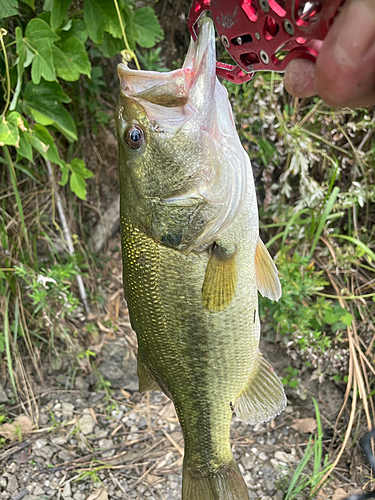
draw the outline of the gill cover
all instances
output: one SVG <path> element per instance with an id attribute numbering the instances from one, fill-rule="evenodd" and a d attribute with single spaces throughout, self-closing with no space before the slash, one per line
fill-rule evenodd
<path id="1" fill-rule="evenodd" d="M 143 224 L 157 241 L 184 251 L 208 245 L 233 221 L 240 209 L 246 194 L 250 161 L 239 140 L 226 90 L 216 78 L 215 32 L 212 21 L 207 17 L 200 21 L 197 43 L 192 40 L 184 63 L 181 69 L 169 72 L 136 71 L 120 63 L 118 70 L 121 87 L 120 103 L 117 114 L 120 139 L 129 124 L 137 124 L 145 128 L 145 145 L 137 152 L 129 152 L 123 143 L 125 162 L 131 171 L 132 181 L 140 203 L 150 215 L 140 215 Z M 185 224 L 176 237 L 177 227 Z"/>

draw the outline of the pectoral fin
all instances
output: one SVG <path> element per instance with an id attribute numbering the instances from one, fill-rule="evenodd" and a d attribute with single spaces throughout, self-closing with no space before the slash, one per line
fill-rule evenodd
<path id="1" fill-rule="evenodd" d="M 278 301 L 281 296 L 281 285 L 278 276 L 278 272 L 273 260 L 264 244 L 260 238 L 258 238 L 258 242 L 256 250 L 255 260 L 256 280 L 257 287 L 262 296 L 269 298 L 269 299 Z"/>
<path id="2" fill-rule="evenodd" d="M 215 245 L 214 247 L 206 269 L 205 277 L 202 289 L 202 299 L 204 307 L 210 311 L 217 312 L 224 310 L 230 304 L 234 297 L 237 285 L 237 254 L 236 249 L 228 250 L 219 245 Z"/>
<path id="3" fill-rule="evenodd" d="M 271 365 L 265 360 L 263 356 L 259 353 L 256 365 L 246 385 L 236 401 L 235 408 L 236 413 L 239 418 L 246 423 L 253 424 L 268 421 L 275 417 L 282 412 L 287 403 L 282 383 L 274 371 Z"/>
<path id="4" fill-rule="evenodd" d="M 145 367 L 138 359 L 137 372 L 138 377 L 139 381 L 139 392 L 141 393 L 145 392 L 149 390 L 157 390 L 161 391 L 158 385 L 153 379 L 146 368 Z"/>

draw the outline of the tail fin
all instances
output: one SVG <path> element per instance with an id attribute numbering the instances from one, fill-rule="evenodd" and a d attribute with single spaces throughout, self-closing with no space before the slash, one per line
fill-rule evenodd
<path id="1" fill-rule="evenodd" d="M 230 463 L 215 470 L 208 467 L 203 469 L 191 469 L 184 460 L 183 471 L 182 494 L 182 500 L 249 500 L 247 488 L 243 478 L 234 459 Z"/>

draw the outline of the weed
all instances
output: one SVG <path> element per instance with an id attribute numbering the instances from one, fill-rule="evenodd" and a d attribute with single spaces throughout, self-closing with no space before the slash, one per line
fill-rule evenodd
<path id="1" fill-rule="evenodd" d="M 294 368 L 290 365 L 287 365 L 289 366 L 285 369 L 286 375 L 286 376 L 282 378 L 282 381 L 283 385 L 287 385 L 291 388 L 296 388 L 298 385 L 298 377 L 297 379 L 299 373 L 298 369 Z"/>
<path id="2" fill-rule="evenodd" d="M 313 493 L 315 494 L 317 490 L 317 486 L 322 478 L 332 466 L 329 462 L 328 453 L 323 457 L 323 434 L 320 413 L 318 405 L 315 399 L 313 399 L 315 410 L 317 426 L 317 434 L 315 438 L 310 437 L 304 454 L 292 476 L 284 500 L 293 500 L 302 494 L 305 499 L 311 499 Z M 312 461 L 312 472 L 309 468 Z"/>

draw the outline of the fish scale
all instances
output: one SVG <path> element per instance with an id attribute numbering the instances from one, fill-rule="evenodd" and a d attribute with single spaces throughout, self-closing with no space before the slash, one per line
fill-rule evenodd
<path id="1" fill-rule="evenodd" d="M 240 418 L 251 423 L 270 420 L 285 407 L 285 395 L 280 381 L 258 350 L 260 330 L 258 307 L 258 291 L 277 301 L 280 295 L 280 286 L 273 261 L 259 238 L 257 202 L 250 161 L 238 138 L 226 91 L 215 77 L 214 36 L 212 21 L 202 20 L 197 43 L 192 42 L 183 69 L 167 74 L 134 71 L 120 65 L 119 72 L 122 88 L 117 113 L 120 165 L 120 184 L 124 289 L 132 326 L 138 337 L 138 373 L 141 391 L 159 388 L 173 400 L 182 429 L 185 443 L 182 500 L 248 500 L 247 489 L 231 451 L 229 439 L 233 405 Z M 139 143 L 128 139 L 134 129 Z M 187 94 L 174 95 L 177 88 L 186 90 Z M 180 146 L 184 154 L 170 154 Z M 173 191 L 173 179 L 179 183 Z M 169 123 L 168 108 L 172 116 Z"/>

